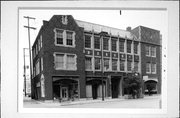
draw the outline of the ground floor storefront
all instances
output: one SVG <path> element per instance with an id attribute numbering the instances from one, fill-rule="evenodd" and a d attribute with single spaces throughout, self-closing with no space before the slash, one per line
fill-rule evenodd
<path id="1" fill-rule="evenodd" d="M 74 101 L 82 99 L 93 99 L 91 100 L 99 99 L 103 99 L 108 98 L 112 99 L 117 98 L 122 98 L 126 95 L 128 94 L 127 89 L 124 85 L 124 81 L 127 77 L 126 73 L 104 73 L 104 75 L 98 74 L 94 73 L 96 74 L 87 74 L 84 78 L 78 75 L 67 75 L 51 76 L 51 81 L 48 81 L 48 83 L 44 80 L 48 79 L 43 75 L 39 80 L 35 82 L 35 89 L 36 99 L 43 100 L 58 100 L 59 102 L 70 101 Z M 48 89 L 47 87 L 51 88 L 52 89 Z"/>

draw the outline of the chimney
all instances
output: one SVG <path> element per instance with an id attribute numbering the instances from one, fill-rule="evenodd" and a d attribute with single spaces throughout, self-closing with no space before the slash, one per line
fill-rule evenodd
<path id="1" fill-rule="evenodd" d="M 127 27 L 126 30 L 127 31 L 131 31 L 131 27 Z"/>

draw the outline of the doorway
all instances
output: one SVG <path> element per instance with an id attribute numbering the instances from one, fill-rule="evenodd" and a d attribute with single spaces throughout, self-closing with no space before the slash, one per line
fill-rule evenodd
<path id="1" fill-rule="evenodd" d="M 61 87 L 60 92 L 61 93 L 60 96 L 61 94 L 61 99 L 64 100 L 68 100 L 68 87 Z"/>

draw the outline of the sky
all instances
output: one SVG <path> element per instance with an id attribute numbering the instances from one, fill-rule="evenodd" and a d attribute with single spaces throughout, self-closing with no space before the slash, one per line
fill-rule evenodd
<path id="1" fill-rule="evenodd" d="M 28 16 L 36 18 L 35 20 L 30 20 L 30 27 L 34 27 L 38 28 L 36 30 L 32 30 L 30 31 L 31 41 L 31 45 L 33 45 L 35 39 L 43 22 L 43 20 L 45 20 L 49 21 L 50 18 L 54 15 L 71 15 L 75 18 L 74 19 L 93 23 L 108 26 L 119 29 L 126 30 L 126 27 L 131 27 L 132 29 L 140 25 L 159 30 L 162 35 L 162 40 L 166 40 L 167 38 L 168 30 L 167 32 L 168 24 L 168 14 L 166 10 L 121 10 L 121 16 L 119 10 L 69 10 L 44 9 L 43 10 L 37 9 L 20 9 L 19 12 L 19 69 L 19 75 L 20 79 L 22 77 L 23 79 L 23 48 L 28 48 L 28 32 L 27 28 L 24 28 L 25 25 L 27 25 L 27 19 L 23 16 Z M 28 63 L 29 59 L 25 60 L 28 61 L 25 63 Z"/>

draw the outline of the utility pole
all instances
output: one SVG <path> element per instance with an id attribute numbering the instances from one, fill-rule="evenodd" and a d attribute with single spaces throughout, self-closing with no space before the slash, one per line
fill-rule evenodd
<path id="1" fill-rule="evenodd" d="M 25 58 L 26 54 L 25 56 L 25 50 L 29 48 L 23 48 L 23 52 L 24 56 L 23 54 L 24 58 L 24 87 L 25 97 L 26 95 L 26 65 Z"/>
<path id="2" fill-rule="evenodd" d="M 35 19 L 35 18 L 27 16 L 24 16 L 24 18 L 27 18 L 28 22 L 28 26 L 23 26 L 28 29 L 28 34 L 29 46 L 29 50 L 30 64 L 30 76 L 32 86 L 34 83 L 32 80 L 32 72 L 33 74 L 32 69 L 32 65 L 31 52 L 31 48 L 30 35 L 30 29 L 34 29 L 34 30 L 37 28 L 31 27 L 30 26 L 29 20 L 32 19 L 36 20 Z M 31 97 L 34 98 L 34 87 L 31 86 Z"/>

